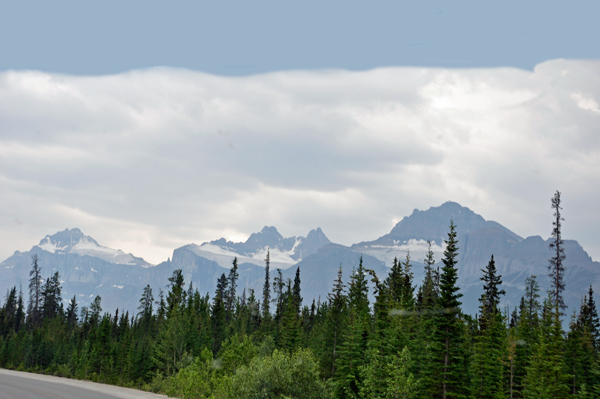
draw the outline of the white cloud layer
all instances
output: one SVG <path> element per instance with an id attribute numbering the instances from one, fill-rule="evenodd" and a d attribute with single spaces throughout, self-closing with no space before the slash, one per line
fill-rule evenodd
<path id="1" fill-rule="evenodd" d="M 332 241 L 347 244 L 378 238 L 414 208 L 426 209 L 452 199 L 520 234 L 548 236 L 551 230 L 550 198 L 557 189 L 563 193 L 565 238 L 577 239 L 595 259 L 600 259 L 600 106 L 600 61 L 555 60 L 538 65 L 533 72 L 507 68 L 459 70 L 410 68 L 387 68 L 361 72 L 335 70 L 282 72 L 246 77 L 221 77 L 185 70 L 160 68 L 99 77 L 75 77 L 31 71 L 0 72 L 0 253 L 2 260 L 16 250 L 27 250 L 46 235 L 68 227 L 78 227 L 104 245 L 142 256 L 154 264 L 166 259 L 177 246 L 221 238 L 242 240 L 265 225 L 276 225 L 284 236 L 303 235 L 319 225 Z"/>

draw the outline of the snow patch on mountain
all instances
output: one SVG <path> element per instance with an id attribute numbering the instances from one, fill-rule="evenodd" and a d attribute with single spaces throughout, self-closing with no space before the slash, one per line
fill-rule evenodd
<path id="1" fill-rule="evenodd" d="M 374 244 L 368 244 L 360 247 L 360 251 L 364 253 L 372 256 L 384 262 L 388 267 L 392 266 L 394 258 L 402 261 L 406 256 L 407 252 L 410 253 L 411 260 L 423 263 L 428 251 L 428 244 L 426 240 L 420 239 L 410 239 L 408 240 L 394 240 L 392 245 Z M 437 262 L 442 258 L 446 245 L 444 242 L 441 246 L 433 242 L 431 244 L 431 248 L 434 254 L 434 258 Z"/>
<path id="2" fill-rule="evenodd" d="M 197 255 L 216 262 L 220 266 L 228 269 L 231 268 L 233 259 L 237 257 L 238 264 L 249 263 L 264 267 L 267 251 L 269 251 L 270 255 L 271 268 L 277 268 L 286 269 L 294 265 L 299 261 L 292 258 L 294 254 L 295 249 L 302 240 L 297 240 L 291 250 L 281 250 L 277 248 L 272 248 L 264 247 L 259 249 L 255 252 L 250 254 L 241 254 L 227 247 L 224 247 L 210 243 L 205 243 L 201 245 L 191 244 L 187 247 Z"/>

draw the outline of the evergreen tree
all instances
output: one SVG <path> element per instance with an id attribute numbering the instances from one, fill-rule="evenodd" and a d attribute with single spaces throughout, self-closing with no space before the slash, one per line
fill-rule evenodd
<path id="1" fill-rule="evenodd" d="M 62 303 L 62 290 L 60 286 L 60 277 L 58 271 L 53 274 L 51 278 L 48 278 L 42 287 L 41 296 L 41 308 L 42 318 L 47 320 L 59 315 L 60 313 L 60 307 Z"/>
<path id="2" fill-rule="evenodd" d="M 433 309 L 437 300 L 437 293 L 435 287 L 433 266 L 435 263 L 434 254 L 432 250 L 432 245 L 430 240 L 428 240 L 428 251 L 424 260 L 425 270 L 425 275 L 422 286 L 419 288 L 417 308 L 422 309 Z"/>
<path id="3" fill-rule="evenodd" d="M 170 289 L 167 295 L 167 317 L 171 317 L 171 316 L 179 311 L 185 304 L 185 293 L 184 288 L 185 284 L 182 269 L 177 269 L 173 271 L 173 275 L 168 278 L 169 284 Z"/>
<path id="4" fill-rule="evenodd" d="M 348 295 L 348 308 L 349 312 L 348 323 L 343 343 L 340 347 L 339 356 L 336 360 L 336 371 L 335 379 L 337 383 L 337 397 L 355 397 L 359 394 L 360 380 L 360 367 L 364 361 L 364 354 L 367 348 L 367 341 L 370 324 L 370 320 L 367 279 L 361 255 L 358 268 L 359 269 L 353 270 Z"/>
<path id="5" fill-rule="evenodd" d="M 285 298 L 284 303 L 284 310 L 282 322 L 280 346 L 290 352 L 294 351 L 299 347 L 301 340 L 300 326 L 296 302 L 296 298 L 292 289 L 290 280 L 288 280 L 287 290 L 284 295 Z"/>
<path id="6" fill-rule="evenodd" d="M 552 282 L 552 297 L 555 305 L 562 315 L 567 306 L 564 304 L 563 292 L 565 288 L 564 276 L 565 268 L 563 263 L 566 257 L 564 250 L 564 241 L 562 240 L 561 223 L 564 219 L 561 215 L 561 193 L 557 190 L 551 201 L 554 219 L 553 222 L 552 239 L 549 245 L 550 250 L 553 252 L 553 256 L 550 258 L 548 268 L 549 272 L 549 276 Z"/>
<path id="7" fill-rule="evenodd" d="M 25 316 L 24 308 L 23 293 L 22 288 L 20 288 L 17 301 L 17 305 L 14 329 L 16 333 L 18 333 L 23 325 L 24 324 Z"/>
<path id="8" fill-rule="evenodd" d="M 530 364 L 527 369 L 527 374 L 524 381 L 523 397 L 527 399 L 550 398 L 554 399 L 567 398 L 569 394 L 568 383 L 570 379 L 563 358 L 563 336 L 554 292 L 550 292 L 548 297 L 544 303 L 538 339 L 533 349 L 533 353 Z"/>
<path id="9" fill-rule="evenodd" d="M 508 358 L 506 328 L 503 318 L 498 308 L 500 296 L 505 294 L 504 290 L 499 288 L 502 283 L 501 276 L 497 274 L 493 254 L 487 266 L 483 271 L 481 279 L 484 283 L 483 287 L 484 291 L 480 298 L 480 307 L 479 330 L 476 334 L 471 364 L 472 386 L 473 396 L 477 398 L 505 398 L 505 385 L 503 379 L 505 362 Z"/>
<path id="10" fill-rule="evenodd" d="M 77 316 L 78 306 L 76 299 L 76 295 L 74 295 L 72 299 L 69 301 L 69 305 L 67 309 L 66 316 L 67 325 L 71 328 L 72 328 L 77 324 L 78 318 Z"/>
<path id="11" fill-rule="evenodd" d="M 213 353 L 215 354 L 219 352 L 222 343 L 225 339 L 226 328 L 226 315 L 225 304 L 228 282 L 227 278 L 224 273 L 223 273 L 217 282 L 217 286 L 211 310 L 211 328 L 213 336 Z"/>
<path id="12" fill-rule="evenodd" d="M 600 322 L 597 311 L 594 298 L 594 292 L 592 286 L 590 285 L 586 298 L 587 299 L 586 304 L 582 306 L 580 314 L 580 323 L 584 326 L 591 336 L 593 345 L 596 350 L 600 350 Z"/>
<path id="13" fill-rule="evenodd" d="M 293 289 L 293 297 L 297 315 L 298 313 L 299 315 L 302 307 L 301 286 L 300 272 L 300 268 L 298 265 L 295 275 Z"/>
<path id="14" fill-rule="evenodd" d="M 154 298 L 152 293 L 152 289 L 149 284 L 144 288 L 142 296 L 139 301 L 140 305 L 138 307 L 138 311 L 139 309 L 138 315 L 147 327 L 152 316 L 153 310 L 153 306 Z"/>
<path id="15" fill-rule="evenodd" d="M 401 289 L 400 306 L 403 309 L 412 310 L 414 307 L 414 292 L 412 266 L 410 262 L 410 252 L 407 250 L 405 259 L 402 263 L 402 276 L 403 280 Z"/>
<path id="16" fill-rule="evenodd" d="M 37 255 L 32 255 L 32 268 L 30 272 L 29 289 L 30 293 L 27 314 L 27 320 L 35 327 L 38 323 L 41 317 L 40 311 L 42 283 L 43 281 L 41 275 L 41 266 L 39 266 L 39 259 Z"/>
<path id="17" fill-rule="evenodd" d="M 7 292 L 4 306 L 0 310 L 0 335 L 7 336 L 9 332 L 14 331 L 17 309 L 17 294 L 16 287 L 14 287 Z"/>
<path id="18" fill-rule="evenodd" d="M 265 281 L 263 287 L 262 313 L 262 322 L 267 326 L 270 321 L 270 304 L 271 300 L 270 293 L 271 286 L 270 279 L 270 252 L 268 249 L 267 255 L 265 261 Z"/>
<path id="19" fill-rule="evenodd" d="M 595 345 L 593 334 L 594 327 L 590 313 L 589 302 L 586 294 L 583 299 L 578 313 L 574 312 L 570 323 L 570 327 L 565 344 L 565 362 L 568 370 L 572 374 L 570 388 L 571 395 L 579 395 L 586 387 L 592 387 L 600 383 L 600 380 L 593 370 L 594 366 L 598 361 L 598 355 Z"/>
<path id="20" fill-rule="evenodd" d="M 461 294 L 457 285 L 458 276 L 457 263 L 458 251 L 455 226 L 452 220 L 451 222 L 443 260 L 443 266 L 440 278 L 440 295 L 438 299 L 438 305 L 441 311 L 436 316 L 432 349 L 436 352 L 437 362 L 433 367 L 438 376 L 434 395 L 444 399 L 464 396 L 468 382 L 466 377 L 468 374 L 465 369 L 465 350 L 464 327 L 461 315 L 460 303 Z"/>
<path id="21" fill-rule="evenodd" d="M 238 264 L 237 257 L 234 257 L 231 268 L 229 272 L 228 279 L 228 286 L 226 298 L 226 311 L 227 319 L 231 321 L 233 311 L 237 296 L 236 294 L 237 290 L 237 281 L 239 276 L 238 269 Z"/>
<path id="22" fill-rule="evenodd" d="M 347 298 L 345 294 L 345 286 L 342 280 L 342 268 L 340 264 L 337 277 L 335 281 L 332 292 L 328 294 L 329 303 L 327 307 L 327 313 L 325 328 L 326 330 L 323 342 L 325 349 L 321 363 L 322 369 L 325 376 L 330 378 L 336 376 L 336 361 L 338 354 L 339 347 L 342 341 L 342 336 L 347 320 Z"/>

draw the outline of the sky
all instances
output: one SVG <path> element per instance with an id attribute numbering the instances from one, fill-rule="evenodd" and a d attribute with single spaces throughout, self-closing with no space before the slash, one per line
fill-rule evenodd
<path id="1" fill-rule="evenodd" d="M 160 263 L 182 245 L 224 238 L 240 242 L 266 225 L 275 225 L 284 236 L 304 235 L 319 226 L 332 241 L 347 245 L 380 237 L 416 208 L 421 210 L 453 200 L 523 236 L 550 236 L 552 216 L 549 201 L 556 190 L 562 191 L 565 238 L 578 240 L 595 261 L 600 259 L 600 188 L 600 48 L 596 42 L 600 29 L 593 18 L 600 10 L 598 2 L 543 2 L 482 4 L 478 2 L 341 2 L 168 3 L 142 2 L 83 4 L 76 2 L 41 3 L 28 1 L 5 5 L 0 29 L 0 259 L 31 248 L 46 235 L 77 226 L 100 243 Z"/>

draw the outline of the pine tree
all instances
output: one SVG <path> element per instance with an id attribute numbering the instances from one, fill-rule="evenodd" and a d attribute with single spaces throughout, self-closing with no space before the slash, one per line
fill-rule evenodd
<path id="1" fill-rule="evenodd" d="M 563 293 L 566 286 L 564 280 L 565 267 L 563 263 L 566 257 L 564 250 L 564 242 L 562 239 L 561 227 L 564 220 L 561 215 L 561 193 L 557 190 L 551 201 L 554 219 L 553 222 L 552 239 L 549 245 L 550 250 L 554 253 L 548 264 L 549 276 L 552 282 L 552 297 L 556 307 L 562 316 L 564 311 L 567 307 L 564 302 Z"/>

